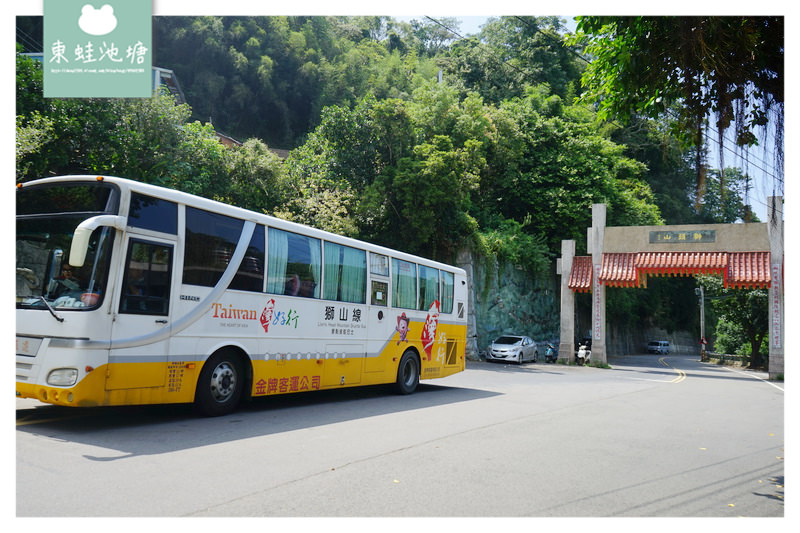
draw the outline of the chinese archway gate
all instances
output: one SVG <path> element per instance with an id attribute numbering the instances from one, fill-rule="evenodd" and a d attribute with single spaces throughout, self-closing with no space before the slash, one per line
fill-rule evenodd
<path id="1" fill-rule="evenodd" d="M 588 256 L 575 256 L 575 240 L 562 241 L 562 254 L 558 269 L 561 276 L 561 329 L 559 359 L 571 360 L 575 352 L 574 292 L 592 292 L 592 358 L 603 363 L 607 361 L 605 333 L 605 287 L 646 287 L 648 276 L 663 276 L 707 274 L 722 276 L 726 288 L 769 288 L 769 374 L 771 379 L 784 372 L 783 234 L 782 197 L 770 197 L 767 223 L 615 227 L 605 227 L 606 205 L 598 204 L 592 205 L 592 225 L 587 234 Z"/>

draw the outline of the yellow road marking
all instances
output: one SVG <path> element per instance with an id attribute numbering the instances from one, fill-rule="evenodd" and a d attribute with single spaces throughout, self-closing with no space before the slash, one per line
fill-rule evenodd
<path id="1" fill-rule="evenodd" d="M 679 369 L 674 369 L 679 375 L 670 382 L 673 383 L 679 383 L 686 379 L 687 376 L 685 372 Z"/>
<path id="2" fill-rule="evenodd" d="M 679 369 L 670 366 L 666 361 L 664 357 L 658 359 L 659 363 L 668 368 L 672 368 L 678 375 L 669 382 L 671 383 L 679 383 L 686 379 L 687 376 L 685 372 Z"/>

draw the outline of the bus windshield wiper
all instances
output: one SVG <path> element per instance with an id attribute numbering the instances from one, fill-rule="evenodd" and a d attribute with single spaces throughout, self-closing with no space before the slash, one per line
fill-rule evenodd
<path id="1" fill-rule="evenodd" d="M 60 322 L 64 322 L 64 318 L 58 315 L 53 308 L 47 301 L 44 296 L 40 296 L 39 299 L 46 307 L 50 313 L 54 318 Z"/>

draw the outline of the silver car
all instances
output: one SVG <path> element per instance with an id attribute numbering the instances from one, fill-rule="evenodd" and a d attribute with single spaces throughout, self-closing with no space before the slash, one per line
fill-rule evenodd
<path id="1" fill-rule="evenodd" d="M 670 345 L 669 341 L 650 341 L 647 346 L 648 353 L 663 354 L 670 354 Z"/>
<path id="2" fill-rule="evenodd" d="M 526 361 L 531 361 L 536 362 L 538 358 L 538 348 L 536 342 L 530 338 L 525 336 L 504 335 L 496 339 L 490 346 L 487 356 L 487 361 L 497 361 L 514 362 L 521 364 Z"/>

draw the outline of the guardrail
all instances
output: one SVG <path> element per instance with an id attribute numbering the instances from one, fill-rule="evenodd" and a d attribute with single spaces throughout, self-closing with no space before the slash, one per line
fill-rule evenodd
<path id="1" fill-rule="evenodd" d="M 710 362 L 723 365 L 739 365 L 744 366 L 749 364 L 750 360 L 750 356 L 745 355 L 727 354 L 721 354 L 709 351 L 705 353 Z"/>

